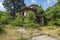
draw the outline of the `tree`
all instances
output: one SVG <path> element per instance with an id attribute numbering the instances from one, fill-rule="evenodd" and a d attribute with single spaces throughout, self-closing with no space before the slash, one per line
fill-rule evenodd
<path id="1" fill-rule="evenodd" d="M 29 11 L 27 14 L 27 15 L 24 21 L 26 23 L 30 23 L 35 22 L 36 16 L 35 18 L 35 13 L 34 15 L 32 11 Z"/>
<path id="2" fill-rule="evenodd" d="M 43 11 L 42 6 L 40 6 L 37 8 L 37 12 L 42 13 Z"/>
<path id="3" fill-rule="evenodd" d="M 42 26 L 44 26 L 44 11 L 42 7 L 43 6 L 38 6 L 37 10 L 38 14 L 37 16 L 37 20 L 39 20 L 38 23 Z M 39 23 L 39 21 L 40 21 L 40 22 Z"/>
<path id="4" fill-rule="evenodd" d="M 57 0 L 57 4 L 56 2 L 55 6 L 60 5 L 60 0 Z"/>
<path id="5" fill-rule="evenodd" d="M 58 5 L 54 6 L 53 6 L 49 8 L 45 11 L 45 16 L 47 20 L 47 22 L 46 23 L 50 25 L 60 25 L 60 6 Z"/>
<path id="6" fill-rule="evenodd" d="M 18 13 L 21 8 L 21 7 L 25 5 L 24 2 L 24 0 L 5 0 L 3 1 L 3 5 L 7 10 L 7 11 L 11 13 L 11 15 L 15 17 L 15 14 Z"/>
<path id="7" fill-rule="evenodd" d="M 56 3 L 60 5 L 60 0 L 56 0 L 59 2 Z"/>

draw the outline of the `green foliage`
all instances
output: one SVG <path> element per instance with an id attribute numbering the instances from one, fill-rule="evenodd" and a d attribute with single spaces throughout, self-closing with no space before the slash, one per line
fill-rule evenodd
<path id="1" fill-rule="evenodd" d="M 42 12 L 43 12 L 42 6 L 40 6 L 37 8 L 37 12 L 41 13 Z"/>
<path id="2" fill-rule="evenodd" d="M 4 0 L 2 4 L 3 4 L 4 8 L 6 8 L 7 11 L 11 13 L 10 14 L 14 17 L 15 20 L 15 16 L 17 12 L 19 12 L 22 6 L 25 5 L 24 2 L 24 0 Z"/>
<path id="3" fill-rule="evenodd" d="M 26 23 L 28 24 L 23 24 L 24 27 L 39 27 L 39 24 L 35 23 Z"/>
<path id="4" fill-rule="evenodd" d="M 38 6 L 37 9 L 38 15 L 36 16 L 42 17 L 44 13 L 44 11 L 42 7 L 43 6 Z"/>
<path id="5" fill-rule="evenodd" d="M 21 14 L 17 16 L 16 19 L 11 22 L 11 25 L 16 26 L 22 26 L 23 24 L 23 18 Z"/>
<path id="6" fill-rule="evenodd" d="M 50 7 L 45 11 L 45 15 L 44 13 L 46 19 L 49 19 L 47 21 L 49 22 L 46 24 L 50 23 L 48 24 L 56 25 L 60 25 L 60 6 L 52 6 L 54 7 Z"/>
<path id="7" fill-rule="evenodd" d="M 53 26 L 54 24 L 54 22 L 52 21 L 50 21 L 46 24 L 49 26 Z"/>
<path id="8" fill-rule="evenodd" d="M 24 17 L 20 14 L 17 15 L 17 17 L 14 20 L 11 19 L 11 16 L 9 15 L 9 13 L 6 12 L 2 12 L 0 11 L 0 25 L 4 24 L 11 23 L 11 25 L 14 25 L 14 26 L 35 27 L 35 26 L 40 26 L 36 23 L 36 15 L 34 14 L 34 12 L 30 11 L 27 13 L 26 17 Z M 60 4 L 60 0 L 58 0 L 58 2 L 54 5 L 52 7 L 47 8 L 47 10 L 45 11 L 44 16 L 45 17 L 45 23 L 46 25 L 57 25 L 57 26 L 60 26 L 60 5 L 59 4 Z M 43 10 L 41 6 L 38 7 L 37 10 L 38 13 L 41 13 L 37 15 L 41 17 L 43 16 L 42 14 L 43 14 Z M 6 1 L 6 0 L 5 0 Z M 6 6 L 6 5 L 5 5 Z M 14 5 L 13 5 L 14 6 Z M 9 8 L 9 7 L 8 7 Z M 17 9 L 18 10 L 18 9 Z M 42 13 L 42 14 L 41 14 Z"/>
<path id="9" fill-rule="evenodd" d="M 30 10 L 27 14 L 26 18 L 24 18 L 24 22 L 23 26 L 28 27 L 35 27 L 39 25 L 36 23 L 36 18 L 35 14 L 31 11 Z"/>
<path id="10" fill-rule="evenodd" d="M 30 11 L 28 12 L 26 17 L 24 17 L 20 14 L 21 15 L 17 15 L 16 19 L 11 22 L 11 25 L 15 26 L 19 26 L 23 27 L 21 26 L 26 27 L 35 27 L 39 25 L 36 23 L 36 18 L 32 11 Z"/>
<path id="11" fill-rule="evenodd" d="M 35 16 L 32 11 L 29 11 L 27 14 L 26 18 L 24 20 L 25 23 L 31 23 L 35 22 L 36 17 Z"/>
<path id="12" fill-rule="evenodd" d="M 57 3 L 54 5 L 60 5 L 60 0 L 57 0 Z"/>
<path id="13" fill-rule="evenodd" d="M 9 19 L 10 16 L 9 13 L 5 12 L 0 12 L 0 24 L 3 23 L 1 24 L 6 24 L 8 19 Z"/>

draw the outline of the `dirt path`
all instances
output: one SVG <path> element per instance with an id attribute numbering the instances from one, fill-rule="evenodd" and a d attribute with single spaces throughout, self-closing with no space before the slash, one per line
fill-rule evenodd
<path id="1" fill-rule="evenodd" d="M 43 36 L 39 36 L 31 38 L 31 40 L 58 40 L 53 38 L 52 38 L 46 35 L 41 35 Z"/>
<path id="2" fill-rule="evenodd" d="M 42 36 L 37 35 L 39 36 L 33 37 L 32 36 L 31 40 L 57 40 L 57 39 L 50 37 L 46 35 L 40 35 Z M 27 33 L 28 31 L 25 29 L 18 29 L 19 32 Z M 33 32 L 33 34 L 34 34 L 34 33 Z M 27 37 L 27 34 L 26 35 Z"/>

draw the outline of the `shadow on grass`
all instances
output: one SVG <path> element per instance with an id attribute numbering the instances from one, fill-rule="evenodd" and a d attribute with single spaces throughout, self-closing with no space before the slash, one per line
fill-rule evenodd
<path id="1" fill-rule="evenodd" d="M 4 29 L 5 26 L 0 26 L 0 35 L 2 35 L 6 33 L 6 31 Z"/>

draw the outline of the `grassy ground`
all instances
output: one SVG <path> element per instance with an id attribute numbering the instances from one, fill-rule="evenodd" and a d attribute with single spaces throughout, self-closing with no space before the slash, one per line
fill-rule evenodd
<path id="1" fill-rule="evenodd" d="M 26 39 L 28 39 L 32 37 L 42 35 L 46 35 L 56 38 L 60 40 L 60 27 L 55 26 L 51 26 L 39 27 L 34 28 L 28 27 L 27 28 L 23 27 L 17 27 L 9 25 L 6 25 L 6 27 L 4 27 L 5 33 L 1 35 L 0 36 L 0 40 L 20 40 L 21 38 L 25 40 Z M 23 31 L 24 32 L 21 31 L 22 29 Z"/>

